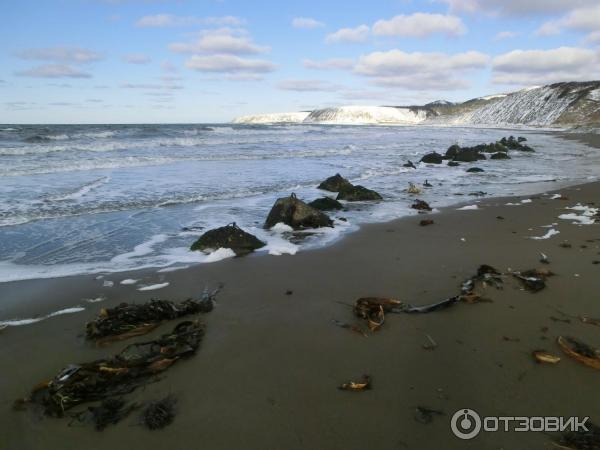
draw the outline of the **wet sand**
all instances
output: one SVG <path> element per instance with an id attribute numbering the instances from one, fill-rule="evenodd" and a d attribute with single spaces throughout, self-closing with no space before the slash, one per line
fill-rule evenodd
<path id="1" fill-rule="evenodd" d="M 289 256 L 249 256 L 162 274 L 150 271 L 106 275 L 115 287 L 102 287 L 103 281 L 87 276 L 0 284 L 1 318 L 26 317 L 84 304 L 85 312 L 57 316 L 29 326 L 11 327 L 0 333 L 0 354 L 3 370 L 0 380 L 0 449 L 162 449 L 166 448 L 245 449 L 540 449 L 553 448 L 549 436 L 539 433 L 484 433 L 471 441 L 458 440 L 450 432 L 450 417 L 459 408 L 471 408 L 483 415 L 580 415 L 600 421 L 597 372 L 564 356 L 555 342 L 558 335 L 571 335 L 600 348 L 600 327 L 579 322 L 578 315 L 600 318 L 598 300 L 600 261 L 600 224 L 578 226 L 557 218 L 569 206 L 600 201 L 600 182 L 558 190 L 569 200 L 551 200 L 549 194 L 528 197 L 533 201 L 513 207 L 521 198 L 480 200 L 478 210 L 445 209 L 438 213 L 404 218 L 388 223 L 367 226 L 330 247 Z M 70 420 L 44 418 L 32 411 L 12 412 L 12 400 L 27 395 L 32 385 L 52 376 L 69 363 L 89 361 L 116 353 L 130 342 L 95 348 L 83 340 L 84 324 L 102 309 L 126 301 L 142 302 L 154 297 L 176 300 L 199 296 L 204 288 L 224 284 L 215 311 L 202 317 L 208 330 L 197 354 L 163 373 L 160 380 L 127 397 L 142 402 L 174 394 L 179 400 L 176 420 L 164 430 L 152 432 L 138 425 L 136 413 L 100 434 L 89 425 L 68 426 Z M 548 255 L 555 275 L 539 293 L 526 292 L 508 278 L 504 290 L 488 290 L 489 303 L 459 304 L 446 310 L 420 315 L 388 315 L 383 328 L 367 338 L 332 324 L 331 319 L 354 323 L 350 303 L 362 296 L 394 297 L 414 304 L 429 304 L 457 294 L 461 283 L 475 273 L 480 264 L 489 264 L 504 272 L 540 267 L 539 251 Z M 357 393 L 336 390 L 339 383 L 360 377 L 363 373 L 373 376 L 373 390 Z M 141 279 L 143 284 L 170 282 L 167 288 L 143 293 L 118 283 L 125 278 Z M 545 349 L 563 358 L 557 365 L 538 365 L 530 355 L 535 349 Z M 427 425 L 414 419 L 417 405 L 444 411 Z M 561 233 L 543 241 L 528 238 L 545 234 L 553 222 Z M 171 330 L 175 323 L 169 323 L 147 336 L 129 341 L 142 341 Z M 423 349 L 429 334 L 439 346 L 434 350 Z M 436 224 L 423 228 L 417 223 L 424 218 L 432 218 Z M 82 298 L 107 297 L 103 302 L 85 303 Z M 567 240 L 572 248 L 558 246 Z M 472 205 L 478 200 L 465 197 Z"/>

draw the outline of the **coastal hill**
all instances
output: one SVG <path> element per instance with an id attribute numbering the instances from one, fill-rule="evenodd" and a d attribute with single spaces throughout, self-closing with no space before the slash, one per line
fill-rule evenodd
<path id="1" fill-rule="evenodd" d="M 381 124 L 414 125 L 418 124 L 439 125 L 519 125 L 553 127 L 569 127 L 573 126 L 592 127 L 600 126 L 600 80 L 587 82 L 565 82 L 528 88 L 510 93 L 485 96 L 458 103 L 440 100 L 421 106 L 346 106 L 326 108 L 302 112 L 261 114 L 238 117 L 232 122 L 240 124 L 304 123 L 319 124 Z"/>

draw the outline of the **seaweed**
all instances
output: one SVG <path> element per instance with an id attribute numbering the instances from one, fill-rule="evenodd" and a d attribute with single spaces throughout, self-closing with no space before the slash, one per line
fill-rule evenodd
<path id="1" fill-rule="evenodd" d="M 200 301 L 188 299 L 180 303 L 176 303 L 166 300 L 155 300 L 142 304 L 134 304 L 122 303 L 114 308 L 102 309 L 98 317 L 86 324 L 86 337 L 90 340 L 94 340 L 100 344 L 108 342 L 122 340 L 148 333 L 160 325 L 161 321 L 172 320 L 193 314 L 210 312 L 214 306 L 214 300 L 219 289 L 210 292 L 205 291 Z"/>
<path id="2" fill-rule="evenodd" d="M 131 344 L 111 358 L 98 360 L 87 363 L 69 365 L 53 378 L 34 387 L 29 397 L 15 402 L 16 407 L 26 403 L 40 405 L 47 416 L 62 417 L 67 410 L 79 404 L 116 397 L 129 393 L 149 382 L 151 378 L 169 368 L 180 359 L 193 355 L 196 351 L 204 334 L 204 326 L 198 322 L 184 321 L 175 326 L 172 332 L 151 341 Z"/>
<path id="3" fill-rule="evenodd" d="M 175 397 L 170 395 L 160 400 L 151 402 L 144 410 L 142 413 L 141 421 L 149 430 L 156 430 L 164 428 L 174 420 L 176 413 L 176 407 L 177 401 Z"/>

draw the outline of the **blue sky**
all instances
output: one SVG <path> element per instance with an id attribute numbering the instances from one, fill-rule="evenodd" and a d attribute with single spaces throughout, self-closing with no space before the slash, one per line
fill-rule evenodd
<path id="1" fill-rule="evenodd" d="M 131 123 L 154 122 L 219 122 L 250 113 L 293 111 L 348 104 L 395 105 L 423 104 L 440 98 L 455 101 L 559 81 L 600 79 L 600 2 L 596 0 L 462 0 L 320 1 L 306 0 L 302 2 L 215 0 L 103 0 L 9 1 L 3 5 L 0 32 L 0 123 Z"/>

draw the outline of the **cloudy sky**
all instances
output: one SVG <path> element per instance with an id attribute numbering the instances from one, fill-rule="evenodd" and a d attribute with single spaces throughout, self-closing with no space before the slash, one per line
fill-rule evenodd
<path id="1" fill-rule="evenodd" d="M 129 123 L 152 122 L 221 122 L 242 114 L 306 110 L 324 106 L 348 104 L 403 105 L 420 104 L 439 99 L 455 101 L 557 81 L 600 79 L 600 0 L 341 0 L 292 2 L 268 0 L 12 0 L 3 4 L 0 32 L 0 123 Z"/>

